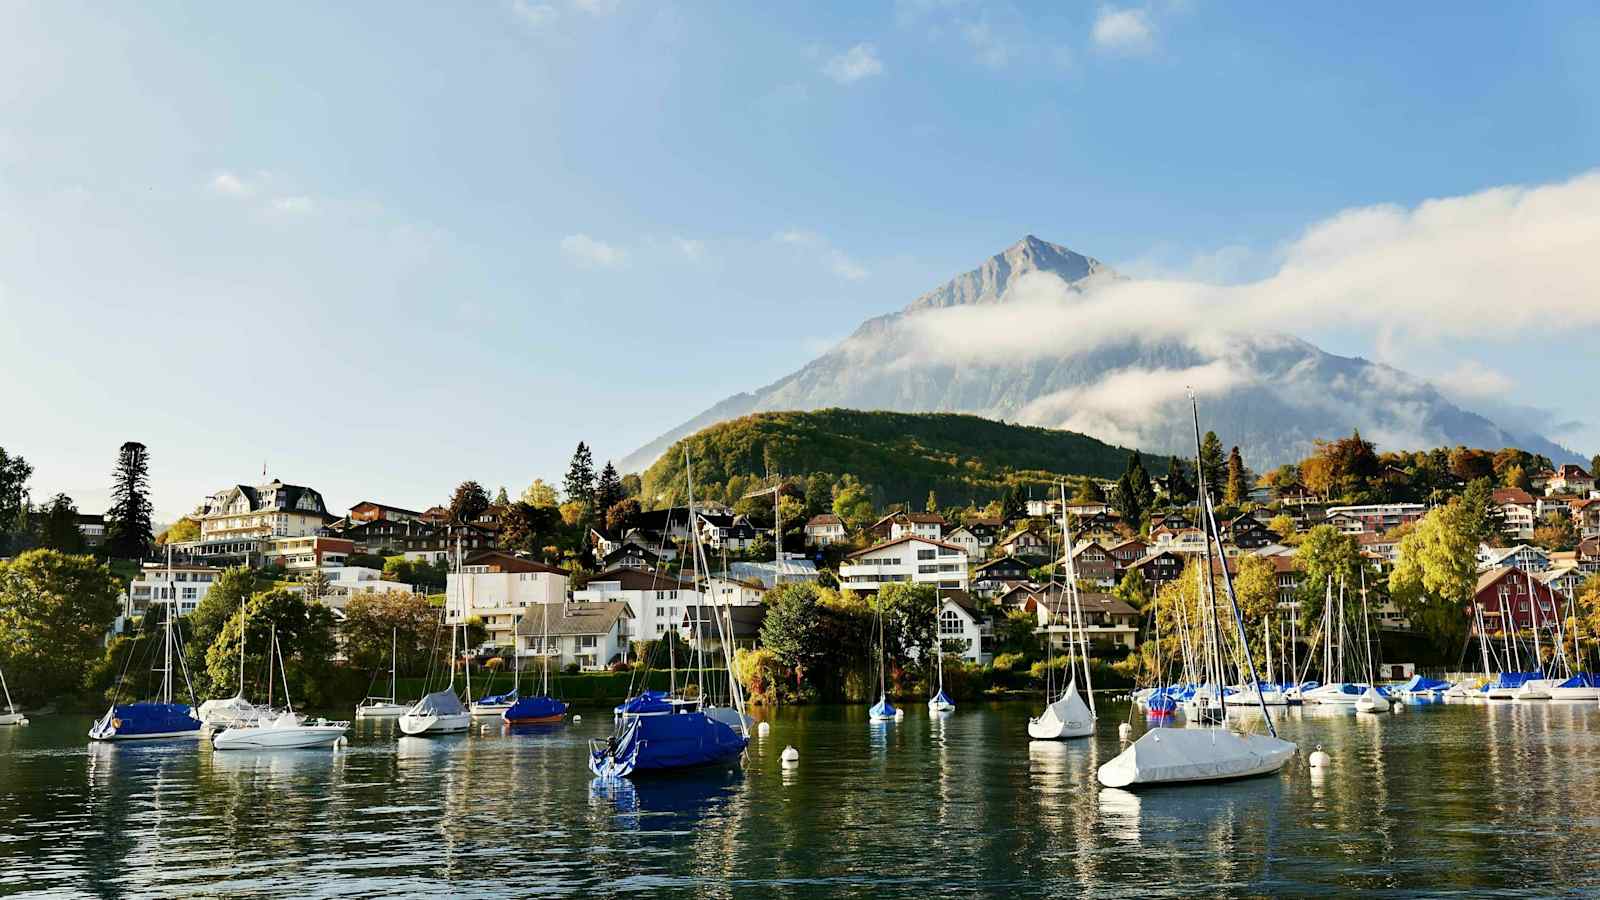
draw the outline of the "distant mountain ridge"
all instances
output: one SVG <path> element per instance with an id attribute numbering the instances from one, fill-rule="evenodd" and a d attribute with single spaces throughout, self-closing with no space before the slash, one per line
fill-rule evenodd
<path id="1" fill-rule="evenodd" d="M 1153 453 L 1193 455 L 1192 428 L 1179 397 L 1184 380 L 1197 373 L 1216 376 L 1216 385 L 1200 389 L 1204 425 L 1230 445 L 1238 444 L 1251 466 L 1260 469 L 1303 458 L 1318 440 L 1344 436 L 1354 427 L 1386 449 L 1414 449 L 1433 446 L 1518 447 L 1559 460 L 1575 459 L 1574 453 L 1541 436 L 1514 434 L 1448 400 L 1429 382 L 1379 363 L 1329 354 L 1299 338 L 1275 333 L 1229 333 L 1204 344 L 1167 338 L 1115 337 L 1087 349 L 1018 359 L 948 358 L 915 325 L 952 308 L 1006 304 L 1022 276 L 1041 272 L 1060 279 L 1067 302 L 1122 277 L 1097 260 L 1030 235 L 975 268 L 918 297 L 900 311 L 865 320 L 848 339 L 791 374 L 757 390 L 730 396 L 623 459 L 623 471 L 642 471 L 674 441 L 708 425 L 760 411 L 843 408 L 913 412 L 956 412 L 1072 430 Z M 1146 392 L 1152 383 L 1164 384 L 1165 393 L 1153 400 Z"/>

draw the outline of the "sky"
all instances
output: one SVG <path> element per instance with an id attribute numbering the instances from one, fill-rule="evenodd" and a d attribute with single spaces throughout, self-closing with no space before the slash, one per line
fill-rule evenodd
<path id="1" fill-rule="evenodd" d="M 470 4 L 89 4 L 19 0 L 0 31 L 0 446 L 34 464 L 33 496 L 63 492 L 98 510 L 121 441 L 148 444 L 157 513 L 180 514 L 223 486 L 272 476 L 319 489 L 335 511 L 367 498 L 418 509 L 441 501 L 466 477 L 516 493 L 535 477 L 557 480 L 578 440 L 616 459 L 729 394 L 773 382 L 848 335 L 862 319 L 891 311 L 1031 232 L 1147 279 L 1218 285 L 1277 283 L 1343 223 L 1393 217 L 1421 266 L 1450 266 L 1451 252 L 1427 252 L 1429 210 L 1555 193 L 1564 216 L 1548 222 L 1567 251 L 1528 264 L 1544 281 L 1491 280 L 1458 315 L 1449 296 L 1412 303 L 1409 290 L 1362 304 L 1363 316 L 1293 316 L 1296 333 L 1333 352 L 1393 363 L 1513 427 L 1534 427 L 1586 454 L 1600 451 L 1600 418 L 1583 387 L 1600 377 L 1600 297 L 1549 286 L 1596 283 L 1573 247 L 1600 246 L 1588 202 L 1600 153 L 1600 8 L 1571 3 L 1367 8 L 1155 0 L 1144 5 L 917 0 L 877 4 L 716 4 L 619 0 L 516 0 Z M 1454 247 L 1503 246 L 1497 227 L 1542 246 L 1515 202 Z M 1410 311 L 1398 329 L 1384 321 L 1384 307 Z"/>

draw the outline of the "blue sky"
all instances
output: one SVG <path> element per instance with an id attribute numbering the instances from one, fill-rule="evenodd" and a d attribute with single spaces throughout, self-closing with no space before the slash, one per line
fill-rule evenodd
<path id="1" fill-rule="evenodd" d="M 1595 169 L 1600 141 L 1600 9 L 1574 4 L 1402 7 L 1154 2 L 1144 5 L 990 3 L 972 0 L 830 5 L 516 0 L 466 5 L 11 4 L 0 55 L 0 445 L 33 461 L 37 496 L 64 490 L 98 507 L 118 443 L 133 437 L 152 447 L 157 509 L 182 512 L 214 489 L 261 472 L 320 488 L 338 509 L 367 497 L 415 507 L 439 501 L 463 477 L 517 491 L 534 477 L 557 478 L 578 439 L 617 458 L 726 395 L 781 378 L 870 316 L 888 311 L 1031 232 L 1135 273 L 1238 282 L 1271 273 L 1284 246 L 1341 210 L 1567 181 Z M 1483 332 L 1410 345 L 1363 324 L 1302 334 L 1333 351 L 1390 361 L 1516 413 L 1587 454 L 1600 449 L 1600 425 L 1572 387 L 1600 375 L 1592 349 L 1600 330 L 1587 320 L 1556 343 L 1534 329 Z"/>

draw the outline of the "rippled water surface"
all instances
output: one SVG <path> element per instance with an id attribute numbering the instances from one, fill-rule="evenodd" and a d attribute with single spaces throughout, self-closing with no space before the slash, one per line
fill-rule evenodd
<path id="1" fill-rule="evenodd" d="M 860 709 L 829 707 L 775 712 L 770 737 L 755 741 L 742 769 L 608 784 L 593 783 L 584 765 L 586 741 L 609 732 L 609 713 L 587 709 L 581 725 L 506 733 L 497 722 L 462 737 L 399 737 L 392 723 L 358 723 L 348 748 L 335 752 L 216 753 L 200 740 L 88 746 L 88 717 L 42 717 L 26 728 L 0 728 L 0 894 L 24 896 L 368 896 L 446 892 L 464 896 L 667 894 L 702 896 L 945 895 L 1193 896 L 1373 893 L 1542 895 L 1600 893 L 1600 705 L 1434 705 L 1383 716 L 1310 708 L 1284 715 L 1280 730 L 1302 753 L 1278 776 L 1223 785 L 1130 793 L 1098 788 L 1093 769 L 1118 752 L 1117 725 L 1128 718 L 1126 705 L 1103 710 L 1099 738 L 1065 744 L 1030 743 L 1024 731 L 1029 705 L 973 703 L 937 720 L 915 705 L 902 723 L 871 727 Z M 1312 775 L 1303 758 L 1320 742 L 1334 759 L 1326 774 Z M 785 768 L 778 755 L 787 743 L 800 749 L 799 765 Z"/>

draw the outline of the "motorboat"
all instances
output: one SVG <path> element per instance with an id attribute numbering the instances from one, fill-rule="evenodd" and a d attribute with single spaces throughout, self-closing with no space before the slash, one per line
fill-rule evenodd
<path id="1" fill-rule="evenodd" d="M 1240 734 L 1224 728 L 1185 728 L 1157 727 L 1148 731 L 1116 757 L 1098 768 L 1097 778 L 1104 787 L 1131 789 L 1164 784 L 1215 782 L 1271 774 L 1280 770 L 1297 751 L 1296 744 L 1267 734 Z"/>
<path id="2" fill-rule="evenodd" d="M 273 717 L 259 719 L 255 724 L 226 727 L 214 734 L 212 740 L 213 748 L 220 751 L 253 750 L 313 749 L 333 746 L 348 733 L 349 723 L 342 721 L 335 722 L 322 719 L 304 719 L 288 710 Z"/>

